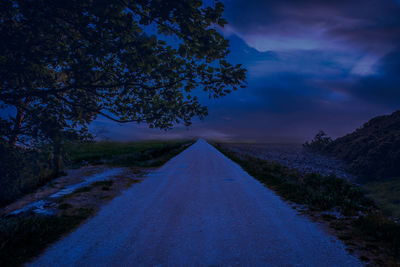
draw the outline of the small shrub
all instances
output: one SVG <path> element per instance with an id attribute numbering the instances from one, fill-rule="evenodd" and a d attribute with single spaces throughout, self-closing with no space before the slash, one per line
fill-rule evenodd
<path id="1" fill-rule="evenodd" d="M 302 146 L 306 149 L 315 152 L 323 152 L 328 145 L 333 142 L 332 138 L 328 136 L 325 132 L 321 130 L 315 135 L 314 139 L 311 140 L 311 142 L 307 142 Z"/>

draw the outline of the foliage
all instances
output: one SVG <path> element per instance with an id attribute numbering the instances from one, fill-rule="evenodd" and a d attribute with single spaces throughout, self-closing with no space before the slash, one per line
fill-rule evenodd
<path id="1" fill-rule="evenodd" d="M 317 174 L 308 174 L 304 176 L 297 171 L 286 167 L 277 163 L 264 160 L 247 155 L 239 155 L 218 145 L 217 148 L 228 157 L 243 167 L 248 173 L 261 182 L 272 188 L 284 198 L 299 204 L 305 204 L 314 209 L 322 211 L 336 208 L 346 215 L 356 214 L 360 211 L 365 211 L 374 207 L 374 203 L 368 198 L 364 194 L 359 187 L 348 183 L 343 179 L 332 176 L 327 177 Z"/>
<path id="2" fill-rule="evenodd" d="M 0 218 L 0 266 L 19 266 L 31 257 L 35 256 L 45 248 L 48 244 L 57 240 L 65 233 L 70 231 L 80 224 L 84 220 L 88 218 L 93 212 L 92 210 L 84 209 L 78 209 L 70 214 L 63 214 L 59 216 L 29 215 L 23 215 L 15 217 Z"/>
<path id="3" fill-rule="evenodd" d="M 374 118 L 352 133 L 340 138 L 336 139 L 325 148 L 325 153 L 341 158 L 348 163 L 352 171 L 360 176 L 360 181 L 373 180 L 380 180 L 395 177 L 400 177 L 400 166 L 399 162 L 400 156 L 400 110 L 390 115 L 386 116 L 381 116 Z"/>
<path id="4" fill-rule="evenodd" d="M 207 110 L 192 93 L 194 89 L 203 91 L 211 97 L 220 97 L 244 85 L 245 71 L 240 65 L 233 65 L 226 61 L 229 50 L 228 42 L 216 31 L 216 27 L 222 27 L 227 23 L 222 17 L 224 7 L 219 0 L 208 6 L 200 0 L 190 1 L 131 0 L 111 1 L 76 0 L 66 1 L 38 0 L 7 0 L 0 3 L 0 101 L 3 111 L 14 110 L 0 123 L 7 128 L 0 137 L 14 145 L 16 141 L 30 145 L 35 141 L 54 143 L 57 147 L 68 135 L 87 135 L 87 125 L 99 115 L 118 122 L 146 122 L 150 127 L 169 128 L 178 123 L 190 124 L 192 117 L 197 116 L 201 118 L 207 114 Z"/>
<path id="5" fill-rule="evenodd" d="M 32 191 L 38 187 L 41 186 L 54 177 L 52 174 L 52 166 L 51 153 L 44 151 L 40 152 L 33 150 L 25 149 L 11 146 L 6 143 L 0 141 L 0 162 L 2 163 L 0 185 L 0 206 L 3 206 L 15 200 L 23 195 Z"/>
<path id="6" fill-rule="evenodd" d="M 346 234 L 339 237 L 340 239 L 355 242 L 362 249 L 366 249 L 370 242 L 378 244 L 378 253 L 384 252 L 382 257 L 390 264 L 395 264 L 390 266 L 397 266 L 400 253 L 400 224 L 380 211 L 372 200 L 357 186 L 350 184 L 344 180 L 334 177 L 326 177 L 316 174 L 305 175 L 303 178 L 296 170 L 287 168 L 274 162 L 270 162 L 246 155 L 243 156 L 225 148 L 219 144 L 214 144 L 216 148 L 228 157 L 239 164 L 242 168 L 255 178 L 272 189 L 285 199 L 300 204 L 305 204 L 309 210 L 325 211 L 337 209 L 346 219 L 338 219 L 334 220 L 334 217 L 327 215 L 324 217 L 332 220 L 330 225 L 337 230 L 340 229 L 345 229 Z"/>
<path id="7" fill-rule="evenodd" d="M 180 152 L 193 142 L 184 140 L 174 141 L 155 141 L 128 143 L 107 142 L 91 143 L 67 143 L 66 150 L 69 159 L 67 163 L 69 167 L 77 167 L 81 166 L 83 162 L 94 164 L 104 163 L 118 166 L 141 167 L 156 167 L 161 165 Z M 15 147 L 0 141 L 0 161 L 5 165 L 2 169 L 0 183 L 0 207 L 8 204 L 23 196 L 23 195 L 31 192 L 55 178 L 53 170 L 53 152 L 44 150 L 39 151 Z"/>
<path id="8" fill-rule="evenodd" d="M 303 146 L 305 149 L 316 152 L 322 152 L 332 141 L 331 137 L 328 136 L 324 131 L 320 130 L 315 136 L 311 142 L 306 142 Z"/>
<path id="9" fill-rule="evenodd" d="M 92 164 L 100 164 L 104 163 L 114 165 L 136 167 L 156 167 L 161 165 L 174 156 L 178 154 L 189 145 L 193 143 L 193 140 L 172 140 L 168 141 L 156 141 L 134 142 L 123 143 L 121 142 L 97 142 L 75 145 L 71 145 L 67 150 L 69 154 L 69 160 L 71 164 L 78 166 L 85 162 Z"/>
<path id="10" fill-rule="evenodd" d="M 31 214 L 0 218 L 0 266 L 16 266 L 20 265 L 38 254 L 51 243 L 55 241 L 65 234 L 73 229 L 92 214 L 94 210 L 82 209 L 72 210 L 72 206 L 67 203 L 59 204 L 59 208 L 65 212 L 59 216 L 48 216 Z M 116 163 L 128 166 L 158 166 L 177 154 L 194 141 L 159 141 L 128 143 L 104 142 L 99 143 L 75 144 L 69 144 L 67 150 L 71 157 L 70 159 L 71 163 L 80 163 L 83 161 L 93 161 L 110 160 L 112 164 Z M 114 181 L 100 181 L 91 185 L 91 187 L 85 187 L 73 193 L 82 192 L 87 192 L 96 186 L 101 186 L 103 190 L 108 190 Z M 18 187 L 18 183 L 13 184 L 14 179 L 6 180 L 1 179 L 0 181 L 6 181 L 0 186 L 1 193 L 12 185 Z M 26 158 L 20 165 L 11 167 L 10 170 L 14 171 L 19 170 L 15 167 L 21 167 L 26 165 L 33 158 Z M 29 174 L 34 179 L 40 179 L 33 173 L 28 173 L 34 169 L 29 169 L 24 172 L 24 175 Z M 18 164 L 22 156 L 17 153 L 14 164 Z M 9 148 L 15 152 L 15 147 L 4 144 L 3 149 Z M 18 173 L 10 175 L 11 178 L 15 175 L 22 178 L 18 181 L 23 181 L 23 175 Z M 128 156 L 137 155 L 138 157 L 132 162 Z M 112 161 L 118 157 L 126 161 Z M 16 196 L 12 194 L 10 196 L 14 200 Z M 6 154 L 0 153 L 0 157 Z M 37 153 L 36 150 L 31 153 Z"/>
<path id="11" fill-rule="evenodd" d="M 385 180 L 369 182 L 364 184 L 362 184 L 362 188 L 367 192 L 369 196 L 375 200 L 377 204 L 381 207 L 383 211 L 396 217 L 400 218 L 400 177 L 396 178 Z"/>

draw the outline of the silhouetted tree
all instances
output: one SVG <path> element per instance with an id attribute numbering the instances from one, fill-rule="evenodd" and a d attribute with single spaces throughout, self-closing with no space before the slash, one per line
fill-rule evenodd
<path id="1" fill-rule="evenodd" d="M 329 144 L 332 142 L 332 138 L 327 135 L 324 131 L 320 130 L 311 141 L 312 142 L 305 142 L 307 143 L 303 144 L 303 147 L 312 151 L 319 152 L 323 152 L 324 148 Z"/>
<path id="2" fill-rule="evenodd" d="M 0 13 L 0 103 L 3 110 L 11 110 L 8 118 L 3 119 L 2 126 L 9 129 L 1 131 L 3 141 L 13 144 L 20 142 L 31 144 L 33 139 L 52 140 L 63 131 L 86 132 L 86 126 L 99 115 L 120 123 L 131 122 L 146 122 L 150 127 L 169 128 L 176 123 L 190 124 L 194 116 L 202 117 L 207 115 L 207 110 L 192 93 L 193 89 L 205 91 L 212 98 L 223 96 L 232 90 L 244 86 L 245 70 L 239 65 L 233 65 L 226 61 L 229 50 L 228 42 L 215 30 L 216 26 L 224 26 L 227 22 L 222 18 L 223 6 L 218 0 L 211 6 L 206 6 L 202 1 L 190 0 L 123 0 L 117 1 L 95 0 L 71 0 L 65 1 L 43 0 L 1 0 Z"/>

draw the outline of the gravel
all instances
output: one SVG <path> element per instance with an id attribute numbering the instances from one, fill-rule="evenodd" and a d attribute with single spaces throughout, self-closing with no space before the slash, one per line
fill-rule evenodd
<path id="1" fill-rule="evenodd" d="M 98 214 L 76 230 L 52 246 L 40 257 L 27 266 L 327 266 L 362 266 L 359 260 L 347 252 L 342 242 L 324 232 L 318 225 L 301 216 L 278 196 L 249 175 L 239 166 L 227 158 L 203 140 L 199 141 L 171 160 L 156 172 L 151 173 L 143 182 L 132 187 L 106 205 Z"/>
<path id="2" fill-rule="evenodd" d="M 330 157 L 323 156 L 315 153 L 309 152 L 304 150 L 301 145 L 291 144 L 286 145 L 278 144 L 222 144 L 226 147 L 240 154 L 246 154 L 266 160 L 270 161 L 274 161 L 288 167 L 299 171 L 304 174 L 317 173 L 326 176 L 333 174 L 338 177 L 343 178 L 349 181 L 355 181 L 355 176 L 350 173 L 345 163 L 340 160 Z"/>

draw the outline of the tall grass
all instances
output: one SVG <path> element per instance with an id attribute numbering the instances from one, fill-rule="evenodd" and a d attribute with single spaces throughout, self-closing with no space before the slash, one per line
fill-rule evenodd
<path id="1" fill-rule="evenodd" d="M 59 216 L 31 215 L 22 215 L 15 217 L 0 218 L 0 266 L 19 266 L 27 260 L 37 255 L 49 244 L 59 239 L 64 234 L 70 231 L 80 224 L 84 220 L 93 214 L 93 210 L 87 209 L 78 209 L 69 214 L 63 214 Z"/>
<path id="2" fill-rule="evenodd" d="M 288 168 L 277 163 L 263 160 L 247 155 L 239 154 L 230 150 L 219 144 L 214 144 L 215 147 L 229 158 L 237 163 L 246 171 L 255 178 L 273 190 L 284 199 L 300 204 L 306 205 L 310 211 L 321 211 L 338 210 L 345 217 L 331 222 L 332 228 L 336 229 L 334 225 L 343 224 L 344 219 L 347 229 L 346 238 L 358 243 L 360 248 L 366 244 L 370 246 L 371 242 L 380 245 L 374 245 L 379 250 L 383 250 L 385 254 L 391 257 L 390 264 L 395 263 L 394 267 L 400 260 L 400 224 L 394 221 L 390 216 L 386 216 L 377 206 L 373 200 L 367 196 L 363 190 L 358 186 L 350 184 L 345 180 L 332 176 L 326 177 L 316 174 L 311 174 L 303 176 L 295 170 Z"/>
<path id="3" fill-rule="evenodd" d="M 366 191 L 369 196 L 374 199 L 379 206 L 387 213 L 395 217 L 400 218 L 400 177 L 396 178 L 388 179 L 385 180 L 365 183 L 366 184 L 362 184 L 362 188 Z"/>
<path id="4" fill-rule="evenodd" d="M 343 179 L 333 176 L 325 177 L 321 175 L 313 173 L 313 174 L 302 175 L 297 171 L 286 167 L 278 163 L 264 160 L 248 155 L 240 155 L 224 148 L 216 144 L 216 148 L 228 157 L 239 164 L 250 174 L 264 184 L 271 188 L 284 198 L 299 204 L 306 204 L 312 209 L 323 211 L 338 208 L 343 214 L 348 215 L 358 214 L 359 211 L 366 211 L 375 208 L 374 202 L 366 196 L 358 186 L 350 184 Z"/>
<path id="5" fill-rule="evenodd" d="M 0 217 L 0 266 L 19 266 L 29 259 L 39 254 L 45 247 L 76 227 L 83 221 L 95 212 L 91 209 L 79 209 L 71 210 L 72 206 L 66 203 L 58 206 L 64 212 L 60 215 L 49 216 L 33 214 L 25 214 L 16 216 Z M 67 153 L 70 162 L 79 165 L 85 162 L 94 164 L 99 163 L 103 163 L 121 166 L 140 167 L 140 166 L 153 167 L 162 165 L 169 159 L 182 151 L 194 141 L 188 140 L 182 140 L 178 141 L 159 141 L 128 143 L 106 142 L 70 145 L 67 149 Z M 9 166 L 11 169 L 10 174 L 14 173 L 19 174 L 17 167 L 22 168 L 28 164 L 28 157 L 22 158 L 23 154 L 15 154 L 15 159 L 23 159 L 22 161 L 14 160 L 14 165 Z M 102 190 L 108 190 L 113 181 L 101 181 L 92 185 L 95 186 L 102 186 Z M 36 180 L 42 179 L 31 171 L 30 179 Z M 91 191 L 92 187 L 84 187 L 81 192 Z M 0 188 L 0 193 L 4 192 L 5 188 Z M 18 183 L 12 186 L 18 187 Z M 18 195 L 10 195 L 15 198 Z"/>

